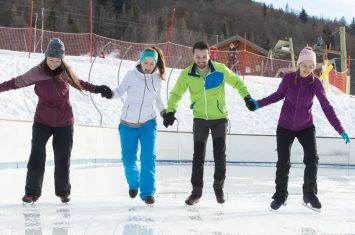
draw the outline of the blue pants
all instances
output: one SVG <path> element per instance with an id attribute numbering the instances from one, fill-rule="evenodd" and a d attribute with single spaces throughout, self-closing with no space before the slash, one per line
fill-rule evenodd
<path id="1" fill-rule="evenodd" d="M 146 196 L 154 196 L 156 188 L 155 183 L 155 163 L 156 157 L 155 153 L 156 131 L 156 127 L 157 125 L 155 120 L 150 120 L 142 126 L 138 128 L 133 128 L 121 123 L 119 126 L 120 141 L 121 145 L 122 161 L 124 166 L 126 179 L 130 189 L 140 189 L 140 196 L 143 201 Z M 140 144 L 141 150 L 140 158 L 141 166 L 138 170 L 137 162 L 138 140 Z"/>

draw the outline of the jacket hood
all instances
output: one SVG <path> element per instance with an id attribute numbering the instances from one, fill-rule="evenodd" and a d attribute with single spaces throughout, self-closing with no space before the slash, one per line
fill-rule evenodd
<path id="1" fill-rule="evenodd" d="M 134 70 L 133 70 L 136 76 L 140 79 L 145 80 L 149 80 L 153 79 L 154 76 L 159 76 L 158 70 L 156 66 L 153 72 L 154 73 L 148 74 L 144 74 L 139 68 L 139 66 L 141 66 L 138 60 L 135 65 Z"/>

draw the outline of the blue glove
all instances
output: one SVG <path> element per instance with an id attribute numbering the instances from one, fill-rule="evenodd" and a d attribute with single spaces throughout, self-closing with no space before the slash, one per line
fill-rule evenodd
<path id="1" fill-rule="evenodd" d="M 255 111 L 260 108 L 259 107 L 259 106 L 257 101 L 253 99 L 252 100 L 253 104 L 254 102 L 255 107 L 254 111 Z"/>
<path id="2" fill-rule="evenodd" d="M 348 135 L 344 130 L 341 134 L 341 137 L 345 140 L 346 144 L 350 143 L 350 139 Z"/>
<path id="3" fill-rule="evenodd" d="M 252 96 L 248 95 L 244 98 L 247 108 L 251 111 L 256 111 L 259 107 L 258 103 L 257 102 L 257 101 L 250 97 Z"/>

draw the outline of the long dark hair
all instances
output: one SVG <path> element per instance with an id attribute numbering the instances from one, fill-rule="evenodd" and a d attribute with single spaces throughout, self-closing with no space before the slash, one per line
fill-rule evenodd
<path id="1" fill-rule="evenodd" d="M 165 61 L 162 50 L 160 48 L 156 47 L 152 47 L 144 50 L 145 51 L 147 51 L 156 52 L 158 55 L 157 65 L 156 65 L 159 71 L 160 77 L 163 81 L 164 80 L 166 79 L 165 62 Z"/>
<path id="2" fill-rule="evenodd" d="M 77 75 L 73 70 L 67 63 L 62 60 L 62 62 L 60 66 L 54 70 L 51 70 L 48 65 L 47 62 L 47 58 L 45 58 L 40 64 L 41 66 L 44 70 L 46 74 L 52 77 L 55 81 L 62 80 L 63 80 L 61 76 L 60 76 L 64 70 L 67 73 L 69 80 L 70 83 L 77 89 L 81 91 L 83 91 L 83 87 L 81 86 L 79 77 Z"/>

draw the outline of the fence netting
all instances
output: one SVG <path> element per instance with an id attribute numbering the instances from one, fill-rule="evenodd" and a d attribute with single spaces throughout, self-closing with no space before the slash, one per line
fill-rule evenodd
<path id="1" fill-rule="evenodd" d="M 90 33 L 67 33 L 55 32 L 37 29 L 33 29 L 31 46 L 29 46 L 28 38 L 29 28 L 14 28 L 0 27 L 0 49 L 18 51 L 27 51 L 31 47 L 31 53 L 43 53 L 47 45 L 51 38 L 56 37 L 60 38 L 64 42 L 66 49 L 66 55 L 81 56 L 90 56 Z M 106 57 L 106 56 L 135 61 L 138 60 L 141 51 L 146 48 L 153 46 L 158 47 L 164 51 L 168 45 L 169 53 L 166 59 L 167 67 L 183 69 L 192 62 L 192 48 L 187 46 L 167 42 L 153 44 L 128 42 L 105 37 L 94 34 L 92 36 L 92 56 Z M 285 73 L 292 70 L 292 66 L 291 61 L 270 58 L 246 51 L 237 51 L 231 60 L 228 51 L 218 51 L 215 55 L 214 60 L 225 64 L 236 73 L 240 75 L 248 75 L 272 77 L 281 77 Z M 345 93 L 348 76 L 347 71 L 343 72 L 339 72 L 332 70 L 329 75 L 329 82 Z"/>

